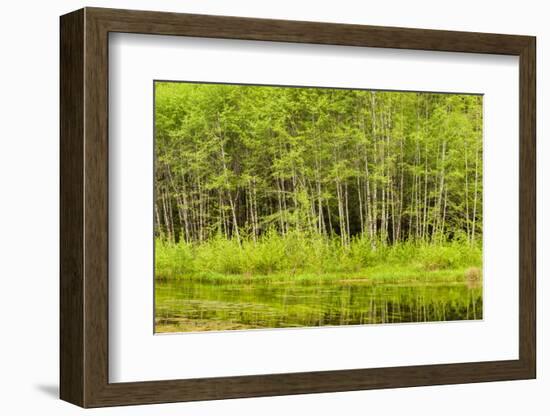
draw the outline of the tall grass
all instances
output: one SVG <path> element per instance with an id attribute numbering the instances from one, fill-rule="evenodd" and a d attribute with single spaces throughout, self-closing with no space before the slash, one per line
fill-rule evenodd
<path id="1" fill-rule="evenodd" d="M 200 243 L 187 243 L 183 241 L 174 244 L 161 239 L 156 239 L 155 257 L 156 279 L 222 278 L 226 276 L 241 276 L 245 278 L 272 276 L 284 277 L 290 279 L 306 275 L 323 275 L 355 273 L 370 269 L 386 270 L 390 273 L 399 269 L 417 273 L 434 272 L 444 273 L 446 271 L 482 266 L 481 245 L 472 245 L 458 240 L 439 245 L 408 242 L 392 245 L 374 244 L 366 238 L 355 237 L 348 246 L 342 245 L 339 238 L 329 238 L 297 232 L 292 232 L 283 237 L 273 231 L 261 237 L 258 241 L 246 240 L 240 242 L 219 237 Z"/>

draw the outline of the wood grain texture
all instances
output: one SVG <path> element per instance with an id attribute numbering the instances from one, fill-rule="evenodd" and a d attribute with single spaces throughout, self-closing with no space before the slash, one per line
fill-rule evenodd
<path id="1" fill-rule="evenodd" d="M 534 378 L 536 373 L 535 294 L 535 201 L 535 38 L 525 36 L 457 32 L 336 24 L 90 8 L 61 17 L 61 398 L 81 406 L 89 407 L 297 394 Z M 520 254 L 519 282 L 520 286 L 520 340 L 518 360 L 299 373 L 126 383 L 108 383 L 108 61 L 108 32 L 117 32 L 354 46 L 515 55 L 520 57 Z"/>
<path id="2" fill-rule="evenodd" d="M 536 378 L 536 41 L 534 37 L 530 41 L 520 53 L 520 97 L 519 110 L 520 118 L 519 169 L 519 193 L 520 197 L 519 216 L 519 281 L 520 287 L 519 293 L 520 315 L 519 319 L 520 359 L 529 370 L 532 378 Z"/>
<path id="3" fill-rule="evenodd" d="M 84 349 L 83 308 L 84 301 L 83 278 L 84 231 L 83 226 L 83 206 L 84 186 L 83 182 L 84 160 L 83 155 L 84 121 L 84 80 L 83 76 L 84 62 L 84 11 L 78 11 L 61 19 L 60 26 L 60 154 L 60 398 L 79 405 L 84 405 L 83 379 L 85 372 L 83 353 Z"/>
<path id="4" fill-rule="evenodd" d="M 84 152 L 85 166 L 84 181 L 85 187 L 84 206 L 85 254 L 84 261 L 85 315 L 84 330 L 86 335 L 85 352 L 86 371 L 85 376 L 85 407 L 96 402 L 108 380 L 108 165 L 108 33 L 100 28 L 100 21 L 91 17 L 90 13 L 86 12 L 85 42 L 86 48 L 84 54 L 86 65 L 84 69 L 85 89 L 85 107 Z"/>
<path id="5" fill-rule="evenodd" d="M 525 36 L 418 29 L 298 21 L 203 15 L 93 8 L 87 8 L 86 11 L 102 24 L 105 29 L 112 32 L 139 33 L 150 34 L 271 41 L 339 45 L 446 51 L 497 54 L 518 54 L 529 43 L 529 37 Z"/>

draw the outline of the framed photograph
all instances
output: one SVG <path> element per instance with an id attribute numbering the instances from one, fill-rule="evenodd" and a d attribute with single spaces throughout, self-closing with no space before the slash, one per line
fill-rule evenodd
<path id="1" fill-rule="evenodd" d="M 535 160 L 535 37 L 92 8 L 84 8 L 61 17 L 61 211 L 60 398 L 83 407 L 92 407 L 526 379 L 536 377 L 535 286 Z"/>

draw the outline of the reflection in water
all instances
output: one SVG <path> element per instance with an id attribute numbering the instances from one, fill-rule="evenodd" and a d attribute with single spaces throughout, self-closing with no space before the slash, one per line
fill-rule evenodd
<path id="1" fill-rule="evenodd" d="M 156 332 L 175 332 L 267 328 L 275 328 L 416 322 L 482 319 L 482 289 L 461 283 L 425 285 L 373 284 L 362 282 L 351 282 L 343 284 L 283 284 L 255 282 L 251 283 L 210 283 L 191 281 L 175 281 L 163 282 L 157 281 L 155 286 L 156 306 Z"/>

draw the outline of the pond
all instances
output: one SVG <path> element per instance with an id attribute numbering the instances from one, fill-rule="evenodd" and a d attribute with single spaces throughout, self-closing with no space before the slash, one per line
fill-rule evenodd
<path id="1" fill-rule="evenodd" d="M 482 319 L 482 287 L 471 287 L 461 282 L 454 283 L 414 284 L 385 284 L 358 281 L 312 284 L 281 282 L 250 282 L 228 283 L 180 280 L 156 281 L 155 292 L 155 332 L 182 332 L 197 331 L 330 326 L 393 323 L 468 320 Z"/>

